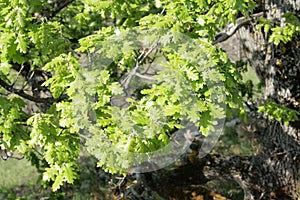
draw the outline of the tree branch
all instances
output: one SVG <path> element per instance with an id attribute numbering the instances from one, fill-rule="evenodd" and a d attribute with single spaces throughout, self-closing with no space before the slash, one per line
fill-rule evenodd
<path id="1" fill-rule="evenodd" d="M 218 43 L 220 43 L 226 40 L 236 33 L 236 31 L 242 27 L 250 22 L 251 20 L 259 18 L 263 16 L 263 12 L 261 12 L 253 14 L 248 17 L 242 17 L 237 19 L 235 24 L 232 23 L 227 26 L 224 30 L 216 35 L 215 39 L 212 44 L 214 45 Z"/>
<path id="2" fill-rule="evenodd" d="M 57 4 L 54 10 L 51 10 L 51 8 L 47 8 L 42 12 L 46 14 L 42 15 L 48 19 L 51 19 L 55 17 L 59 12 L 65 8 L 70 4 L 76 1 L 76 0 L 59 0 L 54 3 Z"/>
<path id="3" fill-rule="evenodd" d="M 12 86 L 8 84 L 3 80 L 0 77 L 0 86 L 1 86 L 6 90 L 10 92 L 18 95 L 28 100 L 38 103 L 52 103 L 61 101 L 68 98 L 68 96 L 66 95 L 62 95 L 58 98 L 56 99 L 52 97 L 45 98 L 35 97 L 32 96 L 26 93 L 22 90 L 17 89 Z"/>

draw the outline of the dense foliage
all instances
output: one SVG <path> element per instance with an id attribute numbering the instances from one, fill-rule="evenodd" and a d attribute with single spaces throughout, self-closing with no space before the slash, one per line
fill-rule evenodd
<path id="1" fill-rule="evenodd" d="M 9 0 L 0 0 L 0 83 L 1 87 L 0 106 L 0 148 L 22 153 L 43 172 L 43 180 L 57 190 L 64 182 L 73 183 L 77 176 L 77 160 L 81 146 L 86 146 L 90 152 L 99 159 L 99 165 L 108 172 L 126 174 L 132 165 L 145 161 L 145 157 L 135 155 L 142 155 L 156 151 L 170 144 L 173 133 L 185 127 L 184 119 L 200 127 L 200 132 L 204 135 L 209 136 L 226 115 L 231 116 L 231 109 L 237 109 L 244 117 L 243 94 L 239 89 L 242 84 L 241 69 L 230 62 L 226 54 L 217 47 L 212 45 L 218 32 L 224 29 L 227 24 L 236 22 L 237 17 L 248 16 L 255 8 L 255 3 L 251 0 L 166 0 L 146 1 L 136 0 L 124 1 L 120 0 L 106 1 L 83 0 L 79 1 Z M 290 14 L 282 17 L 287 17 L 287 26 L 283 29 L 278 29 L 274 23 L 261 19 L 261 26 L 267 33 L 271 29 L 274 34 L 269 41 L 277 44 L 281 41 L 286 42 L 299 32 L 299 21 Z M 289 110 L 282 111 L 285 117 L 281 117 L 281 111 L 274 111 L 274 104 L 270 103 L 260 110 L 275 114 L 278 119 L 294 120 L 295 115 L 284 114 Z M 150 78 L 141 72 L 152 63 L 158 63 L 162 66 L 155 68 Z M 127 106 L 113 105 L 113 99 L 123 99 Z M 130 84 L 135 88 L 132 92 L 128 90 Z"/>

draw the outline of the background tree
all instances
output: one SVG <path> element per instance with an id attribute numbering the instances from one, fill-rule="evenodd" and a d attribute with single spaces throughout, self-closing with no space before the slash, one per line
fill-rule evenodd
<path id="1" fill-rule="evenodd" d="M 240 29 L 236 35 L 239 41 L 235 44 L 242 46 L 241 51 L 244 58 L 240 57 L 239 59 L 245 59 L 255 70 L 264 86 L 262 105 L 258 102 L 255 103 L 258 108 L 258 113 L 252 115 L 252 120 L 257 126 L 256 135 L 263 145 L 263 153 L 256 158 L 257 165 L 261 166 L 260 169 L 255 170 L 255 175 L 250 178 L 252 187 L 252 193 L 260 194 L 264 199 L 266 195 L 272 198 L 279 198 L 278 195 L 292 193 L 297 190 L 297 182 L 299 178 L 299 139 L 297 139 L 299 134 L 299 104 L 298 100 L 299 90 L 299 52 L 297 43 L 299 39 L 299 5 L 294 1 L 287 1 L 283 2 L 275 1 L 264 1 L 257 4 L 257 12 L 262 10 L 263 17 L 259 18 L 257 22 L 252 22 L 244 28 Z M 259 186 L 254 193 L 253 186 L 255 182 L 259 182 Z M 269 117 L 267 119 L 258 114 L 262 112 Z M 295 122 L 288 123 L 289 119 Z"/>
<path id="2" fill-rule="evenodd" d="M 119 159 L 120 153 L 115 148 L 111 148 L 110 144 L 127 148 L 128 152 L 142 153 L 155 150 L 169 143 L 173 133 L 182 126 L 180 119 L 184 117 L 194 122 L 205 136 L 210 134 L 217 119 L 231 116 L 233 110 L 238 110 L 241 117 L 246 117 L 243 97 L 245 85 L 242 81 L 240 62 L 234 63 L 233 52 L 227 51 L 232 60 L 217 46 L 225 47 L 240 45 L 244 57 L 235 57 L 236 61 L 243 60 L 255 69 L 264 87 L 263 98 L 255 101 L 248 99 L 247 104 L 250 110 L 250 122 L 257 126 L 255 133 L 263 145 L 263 153 L 256 156 L 244 158 L 238 156 L 228 157 L 216 155 L 199 156 L 172 171 L 162 170 L 147 174 L 142 178 L 147 182 L 147 186 L 162 193 L 160 186 L 173 179 L 173 183 L 185 181 L 191 184 L 220 176 L 237 181 L 244 189 L 246 199 L 295 198 L 297 192 L 299 172 L 299 69 L 299 6 L 298 1 L 252 1 L 248 0 L 214 1 L 205 0 L 197 1 L 101 1 L 83 0 L 55 1 L 15 0 L 11 1 L 1 0 L 0 25 L 0 75 L 1 95 L 0 142 L 1 148 L 23 154 L 42 172 L 44 181 L 52 185 L 53 190 L 59 189 L 63 182 L 73 183 L 77 176 L 77 160 L 83 141 L 88 140 L 86 144 L 91 153 L 99 159 L 99 166 L 112 173 L 126 173 L 132 162 L 125 163 Z M 166 82 L 147 88 L 141 88 L 132 94 L 131 105 L 125 109 L 129 115 L 129 120 L 125 127 L 121 113 L 123 109 L 115 109 L 111 104 L 114 96 L 123 94 L 126 90 L 121 78 L 130 74 L 137 64 L 149 64 L 157 57 L 154 52 L 138 49 L 136 43 L 122 43 L 118 46 L 109 43 L 113 35 L 120 34 L 135 41 L 135 36 L 129 30 L 168 30 L 164 32 L 157 31 L 148 39 L 154 41 L 167 32 L 171 38 L 178 38 L 178 32 L 185 35 L 204 48 L 190 51 L 188 46 L 180 46 L 182 41 L 172 43 L 170 39 L 166 39 L 165 44 L 174 44 L 168 49 L 168 45 L 162 46 L 160 53 L 164 56 L 169 70 L 163 70 L 155 77 Z M 183 82 L 190 86 L 189 90 L 196 96 L 196 105 L 202 105 L 192 109 L 186 107 L 189 103 L 185 93 L 176 93 L 176 87 L 170 83 L 175 81 L 169 74 L 176 73 L 181 78 L 177 83 Z M 227 95 L 224 100 L 226 110 L 220 106 L 219 102 L 211 101 L 210 93 L 217 87 L 210 87 L 212 82 L 223 82 L 220 93 Z M 128 133 L 147 125 L 146 146 L 140 139 L 129 140 Z M 194 60 L 185 59 L 180 56 L 185 52 L 189 52 L 207 55 L 202 66 Z M 149 102 L 164 111 L 161 115 L 154 116 L 154 112 L 146 117 L 150 113 Z M 216 74 L 206 77 L 202 74 L 205 65 L 209 69 L 214 69 Z M 96 60 L 99 53 L 114 61 L 108 63 Z M 96 71 L 89 60 L 95 60 L 98 66 Z M 177 84 L 181 90 L 186 91 L 185 84 Z M 159 127 L 153 123 L 153 118 L 161 123 Z M 94 126 L 90 126 L 91 117 Z M 73 102 L 80 102 L 76 107 Z M 232 38 L 236 39 L 226 44 Z M 119 193 L 125 192 L 119 188 Z M 90 66 L 93 70 L 88 72 Z M 155 134 L 149 130 L 155 130 Z"/>

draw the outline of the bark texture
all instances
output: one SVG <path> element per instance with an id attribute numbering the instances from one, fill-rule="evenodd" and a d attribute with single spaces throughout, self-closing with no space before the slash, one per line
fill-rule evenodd
<path id="1" fill-rule="evenodd" d="M 277 47 L 273 44 L 268 44 L 270 33 L 265 33 L 254 29 L 255 23 L 242 28 L 229 40 L 219 45 L 230 54 L 233 61 L 240 60 L 245 60 L 254 68 L 259 78 L 265 86 L 264 95 L 264 99 L 270 99 L 284 106 L 300 111 L 300 37 L 295 37 L 294 40 L 286 44 L 281 43 Z M 273 199 L 286 198 L 291 197 L 297 199 L 299 194 L 298 187 L 300 163 L 300 121 L 294 122 L 287 126 L 284 123 L 266 119 L 253 111 L 252 122 L 257 125 L 256 134 L 263 147 L 263 152 L 259 157 L 261 167 L 251 173 L 252 179 L 242 184 L 249 185 L 248 189 L 255 199 Z M 289 0 L 285 1 L 279 0 L 266 0 L 260 4 L 265 17 L 274 20 L 279 26 L 283 26 L 285 22 L 281 15 L 287 12 L 295 12 L 298 18 L 300 18 L 300 1 L 296 0 Z M 233 53 L 231 46 L 236 48 Z M 245 197 L 245 199 L 251 199 L 251 197 Z"/>

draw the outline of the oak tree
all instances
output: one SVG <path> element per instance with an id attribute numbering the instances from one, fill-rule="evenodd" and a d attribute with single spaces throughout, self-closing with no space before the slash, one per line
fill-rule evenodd
<path id="1" fill-rule="evenodd" d="M 189 183 L 216 178 L 208 171 L 213 171 L 219 176 L 237 181 L 244 190 L 246 199 L 296 198 L 299 178 L 299 133 L 300 69 L 299 34 L 300 30 L 299 13 L 300 6 L 297 0 L 280 1 L 276 0 L 255 1 L 249 0 L 161 0 L 151 1 L 129 0 L 98 1 L 90 0 L 45 1 L 41 0 L 0 0 L 0 146 L 2 150 L 16 152 L 25 156 L 41 171 L 44 181 L 57 190 L 66 182 L 72 184 L 78 176 L 77 161 L 81 148 L 86 148 L 99 160 L 98 165 L 110 173 L 129 174 L 133 172 L 147 172 L 145 179 L 153 190 L 161 191 L 161 185 L 172 179 Z M 257 127 L 253 134 L 260 139 L 263 151 L 258 155 L 248 157 L 211 155 L 202 146 L 193 161 L 181 163 L 176 169 L 167 171 L 159 170 L 177 157 L 176 153 L 188 149 L 194 137 L 204 136 L 202 144 L 211 145 L 219 135 L 219 130 L 226 117 L 232 117 L 233 111 Z M 251 85 L 243 83 L 242 70 L 244 62 L 255 70 L 264 88 L 261 99 L 251 98 Z M 151 164 L 154 160 L 154 165 L 144 167 L 143 163 Z"/>

